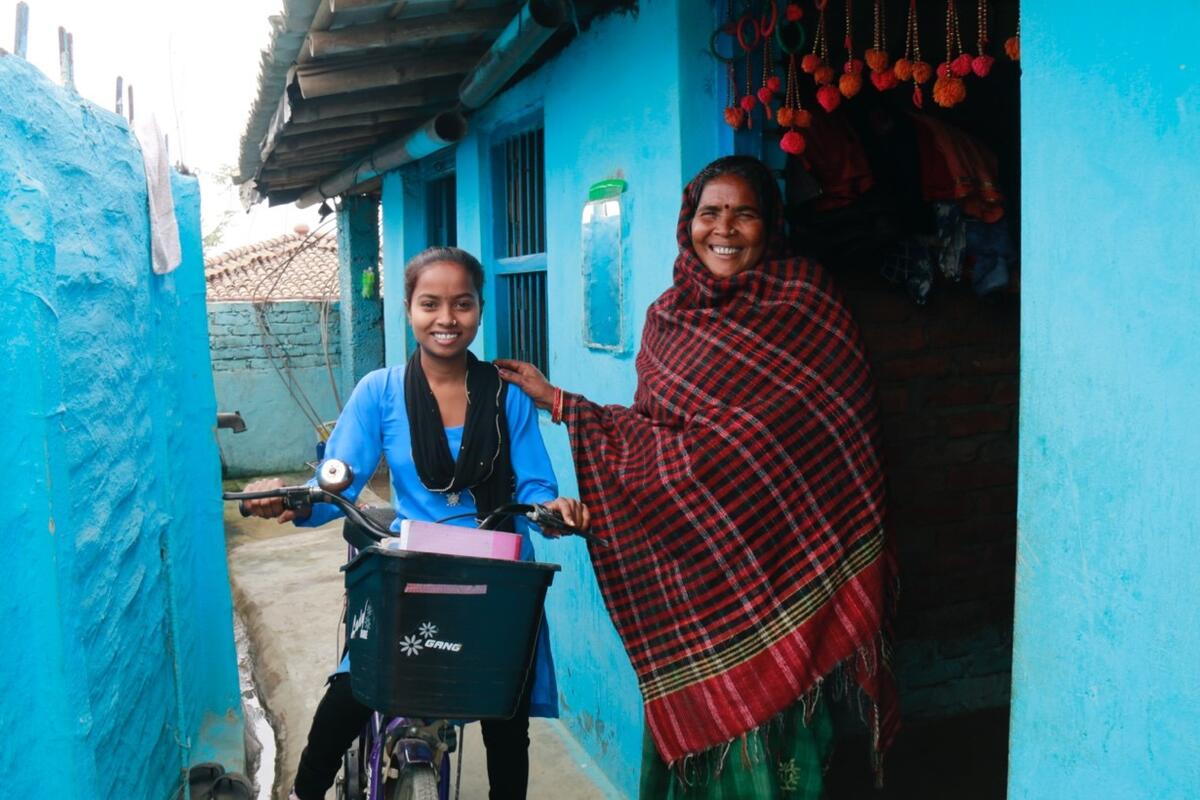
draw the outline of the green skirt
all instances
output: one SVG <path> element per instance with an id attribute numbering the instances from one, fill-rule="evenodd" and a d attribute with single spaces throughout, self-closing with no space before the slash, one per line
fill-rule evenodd
<path id="1" fill-rule="evenodd" d="M 804 711 L 799 701 L 785 711 L 781 716 L 728 745 L 721 745 L 689 759 L 671 770 L 659 755 L 648 730 L 644 735 L 640 790 L 640 800 L 819 800 L 822 796 L 824 771 L 832 751 L 833 727 L 827 703 L 819 701 L 806 725 Z"/>

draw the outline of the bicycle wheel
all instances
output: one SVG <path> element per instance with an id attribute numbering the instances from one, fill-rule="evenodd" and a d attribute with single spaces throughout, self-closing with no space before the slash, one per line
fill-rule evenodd
<path id="1" fill-rule="evenodd" d="M 390 800 L 439 800 L 438 789 L 438 773 L 433 767 L 425 765 L 411 765 L 403 770 L 393 792 L 390 796 Z"/>

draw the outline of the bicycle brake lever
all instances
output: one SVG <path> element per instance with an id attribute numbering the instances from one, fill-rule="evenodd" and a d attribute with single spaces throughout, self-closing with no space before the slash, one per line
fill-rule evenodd
<path id="1" fill-rule="evenodd" d="M 570 525 L 557 513 L 547 508 L 542 504 L 535 504 L 533 511 L 526 513 L 526 517 L 542 527 L 547 527 L 562 531 L 570 535 L 577 535 L 590 542 L 603 546 L 607 546 L 607 540 L 601 537 L 584 530 L 579 529 Z"/>

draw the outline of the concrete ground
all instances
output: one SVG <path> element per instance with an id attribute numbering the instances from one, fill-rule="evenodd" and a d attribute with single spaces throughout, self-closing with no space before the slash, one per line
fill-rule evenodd
<path id="1" fill-rule="evenodd" d="M 255 518 L 241 519 L 234 504 L 227 502 L 225 520 L 228 561 L 235 606 L 244 623 L 252 650 L 255 678 L 262 703 L 275 724 L 278 750 L 274 799 L 285 800 L 317 703 L 323 694 L 325 678 L 336 665 L 340 651 L 339 629 L 343 598 L 341 567 L 345 560 L 346 546 L 340 535 L 340 521 L 312 530 Z M 531 773 L 528 797 L 561 800 L 600 800 L 614 796 L 608 783 L 556 720 L 531 720 Z M 462 800 L 484 800 L 488 797 L 483 745 L 477 723 L 466 728 L 461 789 Z"/>

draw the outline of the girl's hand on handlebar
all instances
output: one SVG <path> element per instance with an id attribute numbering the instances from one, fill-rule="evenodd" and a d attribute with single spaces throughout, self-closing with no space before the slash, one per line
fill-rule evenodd
<path id="1" fill-rule="evenodd" d="M 557 512 L 570 527 L 580 530 L 587 530 L 590 523 L 590 513 L 586 505 L 576 498 L 560 497 L 543 504 L 547 509 Z M 549 537 L 558 537 L 562 532 L 543 528 L 543 532 Z"/>
<path id="2" fill-rule="evenodd" d="M 497 359 L 493 362 L 499 369 L 499 374 L 503 380 L 516 385 L 528 394 L 538 408 L 549 410 L 553 402 L 555 389 L 548 381 L 538 368 L 531 363 L 509 359 Z"/>
<path id="3" fill-rule="evenodd" d="M 283 498 L 259 498 L 242 501 L 242 505 L 251 515 L 267 519 L 276 519 L 280 524 L 292 521 L 298 518 L 297 512 L 291 509 L 285 509 Z M 281 488 L 286 485 L 282 479 L 276 477 L 256 480 L 243 487 L 243 491 L 247 492 L 264 491 Z M 310 512 L 298 517 L 302 519 L 307 518 Z"/>

